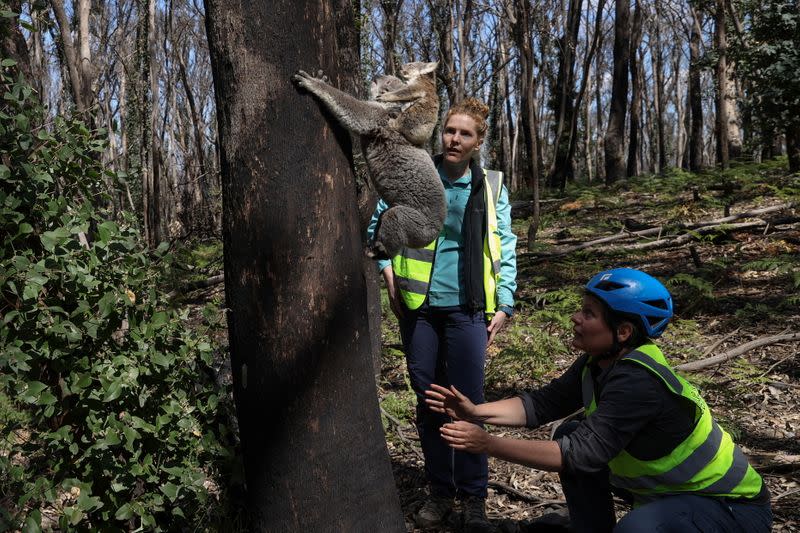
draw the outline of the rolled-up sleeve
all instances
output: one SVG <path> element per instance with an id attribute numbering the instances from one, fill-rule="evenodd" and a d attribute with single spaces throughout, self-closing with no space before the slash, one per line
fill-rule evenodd
<path id="1" fill-rule="evenodd" d="M 534 391 L 519 394 L 526 412 L 526 427 L 534 428 L 546 423 L 563 418 L 573 413 L 582 407 L 582 401 L 580 381 L 581 371 L 588 357 L 584 355 L 576 360 L 566 372 L 559 377 L 552 380 L 549 384 Z"/>
<path id="2" fill-rule="evenodd" d="M 574 431 L 557 440 L 561 449 L 564 471 L 586 473 L 597 472 L 607 468 L 609 461 L 619 454 L 642 429 L 661 413 L 665 396 L 656 379 L 645 369 L 633 364 L 618 364 L 609 375 L 597 400 L 597 409 L 589 416 L 584 419 Z"/>
<path id="3" fill-rule="evenodd" d="M 381 199 L 379 199 L 367 229 L 367 239 L 369 243 L 373 240 L 375 231 L 381 214 L 388 208 L 388 204 Z M 382 259 L 376 261 L 379 272 L 391 264 L 391 260 Z"/>

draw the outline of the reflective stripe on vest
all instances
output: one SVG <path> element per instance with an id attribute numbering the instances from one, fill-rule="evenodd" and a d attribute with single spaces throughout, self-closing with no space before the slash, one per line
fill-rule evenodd
<path id="1" fill-rule="evenodd" d="M 694 387 L 671 369 L 657 346 L 649 344 L 643 346 L 621 358 L 620 362 L 628 361 L 642 366 L 661 379 L 672 393 L 691 401 L 696 407 L 695 427 L 690 435 L 667 455 L 658 459 L 647 461 L 637 459 L 624 450 L 608 463 L 611 471 L 610 480 L 614 485 L 644 497 L 670 493 L 694 492 L 717 496 L 752 498 L 759 494 L 762 484 L 762 479 L 749 464 L 739 447 L 734 444 L 730 436 L 713 420 L 706 404 Z M 582 394 L 587 416 L 591 415 L 597 408 L 593 382 L 587 362 L 582 371 Z"/>
<path id="2" fill-rule="evenodd" d="M 484 169 L 484 181 L 487 224 L 487 233 L 484 239 L 483 254 L 483 281 L 486 306 L 485 310 L 488 315 L 494 313 L 496 308 L 496 288 L 500 273 L 501 245 L 497 222 L 496 207 L 501 191 L 503 176 L 502 172 Z M 405 306 L 412 310 L 420 307 L 425 300 L 429 289 L 438 238 L 421 249 L 402 248 L 399 254 L 392 259 L 393 272 Z"/>

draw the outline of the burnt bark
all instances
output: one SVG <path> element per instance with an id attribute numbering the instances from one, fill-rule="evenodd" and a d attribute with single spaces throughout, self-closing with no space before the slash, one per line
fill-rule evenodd
<path id="1" fill-rule="evenodd" d="M 636 0 L 634 11 L 630 45 L 630 58 L 629 63 L 630 67 L 631 85 L 630 119 L 629 132 L 628 156 L 626 173 L 627 177 L 636 176 L 640 173 L 640 160 L 639 155 L 642 126 L 641 114 L 642 110 L 642 81 L 639 51 L 639 47 L 642 37 L 643 14 L 640 3 Z"/>
<path id="2" fill-rule="evenodd" d="M 322 115 L 313 98 L 297 92 L 289 80 L 295 68 L 323 69 L 335 85 L 349 91 L 358 76 L 354 67 L 342 68 L 340 51 L 352 49 L 357 39 L 352 18 L 357 11 L 350 0 L 281 1 L 243 4 L 232 0 L 206 0 L 207 26 L 216 94 L 221 155 L 226 292 L 234 390 L 244 458 L 248 508 L 252 513 L 252 531 L 405 531 L 383 435 L 369 351 L 366 287 L 362 271 L 362 250 L 349 135 Z"/>
<path id="3" fill-rule="evenodd" d="M 703 168 L 703 119 L 700 60 L 701 26 L 697 10 L 692 10 L 692 26 L 690 32 L 690 41 L 689 45 L 690 55 L 689 80 L 689 93 L 688 91 L 690 120 L 689 147 L 689 170 L 696 172 Z"/>
<path id="4" fill-rule="evenodd" d="M 629 0 L 615 0 L 615 24 L 613 54 L 613 76 L 609 118 L 605 138 L 605 182 L 609 184 L 625 176 L 626 168 L 624 156 L 624 140 L 625 122 L 627 111 L 628 75 L 630 48 L 631 27 L 630 22 L 630 5 Z"/>
<path id="5" fill-rule="evenodd" d="M 716 0 L 715 23 L 715 32 L 714 39 L 718 57 L 716 68 L 716 80 L 715 103 L 716 118 L 715 125 L 716 147 L 716 163 L 723 168 L 729 168 L 729 138 L 728 107 L 726 103 L 726 97 L 728 88 L 727 79 L 727 40 L 725 24 L 725 5 L 723 0 Z"/>

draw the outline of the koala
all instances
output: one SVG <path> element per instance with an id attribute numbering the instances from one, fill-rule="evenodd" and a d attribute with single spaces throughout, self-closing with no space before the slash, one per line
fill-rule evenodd
<path id="1" fill-rule="evenodd" d="M 416 146 L 423 146 L 430 139 L 438 119 L 439 101 L 435 83 L 435 69 L 439 63 L 412 62 L 401 66 L 400 74 L 406 81 L 402 86 L 391 80 L 384 80 L 384 90 L 375 97 L 376 101 L 387 103 L 402 103 L 403 111 L 396 119 L 394 127 L 403 134 L 410 143 Z"/>
<path id="2" fill-rule="evenodd" d="M 342 126 L 360 137 L 368 170 L 376 191 L 389 207 L 381 216 L 372 241 L 368 246 L 367 255 L 374 258 L 390 258 L 398 254 L 402 247 L 422 248 L 438 237 L 446 215 L 445 195 L 441 180 L 429 154 L 421 146 L 429 139 L 438 116 L 438 97 L 432 118 L 422 118 L 420 114 L 430 114 L 430 103 L 414 108 L 419 100 L 424 100 L 428 95 L 417 96 L 423 91 L 410 87 L 417 82 L 410 80 L 401 87 L 393 80 L 379 79 L 372 85 L 379 101 L 365 101 L 359 100 L 329 85 L 324 77 L 315 77 L 299 70 L 292 78 L 293 83 L 314 95 Z M 427 138 L 421 139 L 426 130 Z"/>

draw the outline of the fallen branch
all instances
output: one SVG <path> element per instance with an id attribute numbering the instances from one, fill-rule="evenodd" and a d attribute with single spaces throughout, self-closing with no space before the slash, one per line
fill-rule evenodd
<path id="1" fill-rule="evenodd" d="M 219 274 L 203 280 L 200 280 L 188 283 L 177 289 L 172 291 L 167 295 L 168 299 L 173 299 L 179 294 L 183 294 L 197 289 L 210 287 L 224 282 L 224 274 Z"/>
<path id="2" fill-rule="evenodd" d="M 794 207 L 794 203 L 790 202 L 773 206 L 751 210 L 722 218 L 672 226 L 661 226 L 633 232 L 624 230 L 617 234 L 589 241 L 560 250 L 547 253 L 536 254 L 551 257 L 565 255 L 584 249 L 636 236 L 643 237 L 656 235 L 660 238 L 648 244 L 659 243 L 656 247 L 671 241 L 668 239 L 660 239 L 661 235 L 668 229 L 683 230 L 691 230 L 710 229 L 739 219 L 753 217 Z M 757 225 L 748 227 L 757 227 L 768 223 L 761 220 Z M 733 225 L 726 225 L 732 229 L 740 229 L 745 227 L 737 228 Z M 688 242 L 688 238 L 677 244 Z"/>
<path id="3" fill-rule="evenodd" d="M 488 486 L 502 491 L 525 501 L 536 504 L 534 507 L 549 505 L 566 504 L 566 500 L 554 499 L 542 499 L 525 492 L 519 490 L 505 483 L 495 480 L 488 480 Z"/>
<path id="4" fill-rule="evenodd" d="M 399 436 L 404 443 L 406 443 L 413 453 L 422 461 L 424 461 L 424 458 L 420 452 L 413 444 L 405 435 L 402 430 L 403 424 L 396 418 L 390 414 L 381 406 L 380 409 L 381 414 L 384 416 L 395 426 L 397 435 Z"/>
<path id="5" fill-rule="evenodd" d="M 680 364 L 675 367 L 676 370 L 689 371 L 696 371 L 716 365 L 734 358 L 756 348 L 784 341 L 796 341 L 800 340 L 800 332 L 785 334 L 756 339 L 727 352 L 701 360 Z"/>

